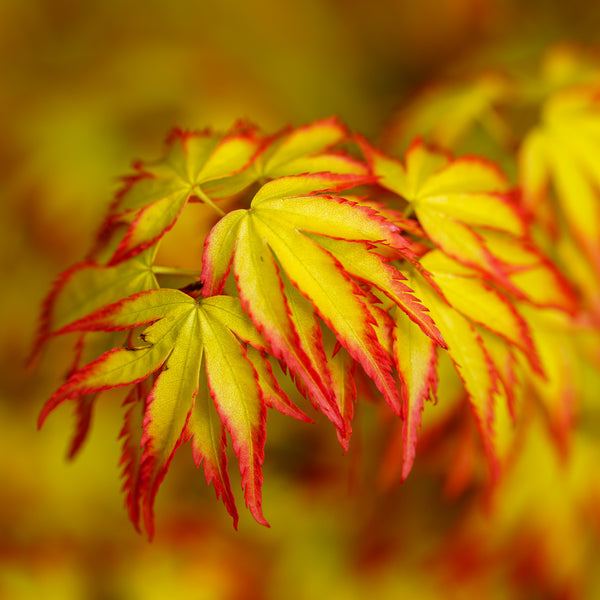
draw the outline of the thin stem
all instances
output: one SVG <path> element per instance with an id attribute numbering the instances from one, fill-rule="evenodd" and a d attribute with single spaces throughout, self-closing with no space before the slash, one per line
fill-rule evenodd
<path id="1" fill-rule="evenodd" d="M 414 211 L 414 205 L 413 203 L 409 203 L 403 212 L 403 217 L 405 218 L 409 218 L 413 215 Z"/>
<path id="2" fill-rule="evenodd" d="M 217 205 L 204 193 L 200 187 L 196 187 L 194 190 L 194 194 L 221 216 L 225 216 L 226 213 Z"/>
<path id="3" fill-rule="evenodd" d="M 152 268 L 152 272 L 156 275 L 169 275 L 185 277 L 201 277 L 201 271 L 192 269 L 184 269 L 173 267 L 153 265 Z"/>

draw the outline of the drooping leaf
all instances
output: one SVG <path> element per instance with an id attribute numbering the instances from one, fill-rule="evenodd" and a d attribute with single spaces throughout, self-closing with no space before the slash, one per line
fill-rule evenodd
<path id="1" fill-rule="evenodd" d="M 382 256 L 370 250 L 369 245 L 379 244 L 393 249 L 400 254 L 406 251 L 407 244 L 396 226 L 371 209 L 338 198 L 321 195 L 321 190 L 348 187 L 364 182 L 360 177 L 326 174 L 317 174 L 294 177 L 285 177 L 266 184 L 256 194 L 249 209 L 231 212 L 211 231 L 205 246 L 202 281 L 205 295 L 221 291 L 230 263 L 233 269 L 242 303 L 258 329 L 265 335 L 276 357 L 284 361 L 295 375 L 303 379 L 309 394 L 329 417 L 333 406 L 327 383 L 319 372 L 318 360 L 311 360 L 302 349 L 290 310 L 290 300 L 279 272 L 280 268 L 299 292 L 311 302 L 317 314 L 335 333 L 339 341 L 372 379 L 392 407 L 398 406 L 398 393 L 392 377 L 389 357 L 375 335 L 373 319 L 366 305 L 365 295 L 350 272 L 327 249 L 327 241 L 320 245 L 320 236 L 364 243 L 355 247 L 364 262 L 374 259 L 389 282 L 403 277 L 386 266 Z M 383 285 L 363 269 L 360 274 L 361 281 L 376 288 Z M 410 303 L 400 296 L 410 292 L 396 285 L 395 301 L 417 307 L 418 301 Z M 334 410 L 334 423 L 341 429 L 341 420 Z M 421 311 L 423 322 L 429 322 L 425 311 Z"/>
<path id="2" fill-rule="evenodd" d="M 241 308 L 239 300 L 225 296 L 214 296 L 198 301 L 179 291 L 163 289 L 140 293 L 96 312 L 68 326 L 64 331 L 100 331 L 123 330 L 148 325 L 138 337 L 144 344 L 112 349 L 71 375 L 46 404 L 40 416 L 40 425 L 52 410 L 65 400 L 115 387 L 137 384 L 154 375 L 155 380 L 145 400 L 140 471 L 134 478 L 138 482 L 136 497 L 127 504 L 140 503 L 147 531 L 152 535 L 154 497 L 176 450 L 182 442 L 191 437 L 196 461 L 203 456 L 206 477 L 215 482 L 217 493 L 222 494 L 228 510 L 236 517 L 224 472 L 224 457 L 215 440 L 224 439 L 206 405 L 206 388 L 198 400 L 199 406 L 194 408 L 198 390 L 201 364 L 204 360 L 208 389 L 219 418 L 231 436 L 234 451 L 239 460 L 246 503 L 257 521 L 266 525 L 261 508 L 261 494 L 265 409 L 259 376 L 247 356 L 244 343 L 252 343 L 259 349 L 264 349 L 264 343 Z M 266 393 L 277 394 L 277 388 L 271 385 Z"/>
<path id="3" fill-rule="evenodd" d="M 401 382 L 401 392 L 403 411 L 403 426 L 402 430 L 403 446 L 403 462 L 401 478 L 405 480 L 411 469 L 415 457 L 418 432 L 421 425 L 421 414 L 425 400 L 435 395 L 437 384 L 437 350 L 434 341 L 428 337 L 402 312 L 396 309 L 394 319 L 394 358 Z"/>
<path id="4" fill-rule="evenodd" d="M 497 402 L 507 402 L 498 383 L 498 375 L 481 337 L 472 324 L 455 309 L 445 302 L 416 269 L 411 269 L 406 272 L 411 287 L 428 307 L 436 324 L 441 332 L 448 347 L 448 352 L 463 383 L 491 466 L 492 477 L 496 478 L 499 474 L 499 455 L 494 427 L 494 407 Z"/>
<path id="5" fill-rule="evenodd" d="M 520 349 L 530 362 L 534 369 L 541 371 L 540 361 L 533 343 L 531 332 L 526 321 L 519 313 L 510 299 L 486 283 L 477 271 L 464 266 L 439 251 L 431 251 L 420 261 L 422 265 L 443 294 L 450 305 L 472 321 L 503 337 L 514 346 Z"/>
<path id="6" fill-rule="evenodd" d="M 519 156 L 521 170 L 520 177 L 523 187 L 525 203 L 533 213 L 546 201 L 550 185 L 552 185 L 557 202 L 552 219 L 555 231 L 560 227 L 560 222 L 564 219 L 572 235 L 598 272 L 600 267 L 600 175 L 600 88 L 596 85 L 569 87 L 553 93 L 542 108 L 542 122 L 529 133 L 522 145 Z"/>

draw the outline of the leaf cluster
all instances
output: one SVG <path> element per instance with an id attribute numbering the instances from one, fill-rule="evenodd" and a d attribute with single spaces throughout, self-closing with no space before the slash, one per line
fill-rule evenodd
<path id="1" fill-rule="evenodd" d="M 519 182 L 511 182 L 496 164 L 480 156 L 454 154 L 416 138 L 402 156 L 375 146 L 333 117 L 269 135 L 244 122 L 225 133 L 174 130 L 159 161 L 138 163 L 117 194 L 88 258 L 62 273 L 44 303 L 36 351 L 55 335 L 73 334 L 76 338 L 75 359 L 66 379 L 41 410 L 40 426 L 54 408 L 68 400 L 75 404 L 78 417 L 70 454 L 78 452 L 89 427 L 93 406 L 102 391 L 124 389 L 123 472 L 127 508 L 134 524 L 153 534 L 153 501 L 178 447 L 189 441 L 194 458 L 236 522 L 238 517 L 227 469 L 228 439 L 238 462 L 246 506 L 258 522 L 264 524 L 261 493 L 267 413 L 270 409 L 310 423 L 310 405 L 330 421 L 344 451 L 351 441 L 354 406 L 360 395 L 389 409 L 401 426 L 400 479 L 406 479 L 413 465 L 425 402 L 444 394 L 438 387 L 445 360 L 453 364 L 477 427 L 492 480 L 497 480 L 517 449 L 517 423 L 533 400 L 541 406 L 561 447 L 566 447 L 574 413 L 570 363 L 553 352 L 555 339 L 568 339 L 576 324 L 599 317 L 592 290 L 568 275 L 548 243 L 550 231 L 564 227 L 573 232 L 571 254 L 584 265 L 578 272 L 598 271 L 598 202 L 594 161 L 597 156 L 598 86 L 549 90 L 542 121 L 527 134 L 517 156 L 523 167 Z M 159 247 L 194 203 L 204 206 L 209 231 L 194 270 L 160 263 Z M 542 227 L 534 215 L 548 192 L 552 177 L 557 200 Z M 96 332 L 103 332 L 104 348 L 98 353 Z M 496 86 L 488 97 L 496 100 L 504 88 Z M 566 133 L 574 128 L 586 133 L 579 137 Z"/>

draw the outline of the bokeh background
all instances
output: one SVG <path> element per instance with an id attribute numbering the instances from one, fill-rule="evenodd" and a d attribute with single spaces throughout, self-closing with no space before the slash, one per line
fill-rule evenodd
<path id="1" fill-rule="evenodd" d="M 397 112 L 421 86 L 468 63 L 484 66 L 534 60 L 547 45 L 565 40 L 591 46 L 600 42 L 600 4 L 586 0 L 290 0 L 144 0 L 0 0 L 0 230 L 2 282 L 0 308 L 0 599 L 120 600 L 165 598 L 216 599 L 507 598 L 600 598 L 598 539 L 598 512 L 588 494 L 589 472 L 597 469 L 596 454 L 582 452 L 566 472 L 539 433 L 506 487 L 507 509 L 493 511 L 467 494 L 449 494 L 447 482 L 423 460 L 403 486 L 391 485 L 374 475 L 383 443 L 373 432 L 390 430 L 368 406 L 359 406 L 353 447 L 344 457 L 330 426 L 322 421 L 310 426 L 270 415 L 265 465 L 264 510 L 272 528 L 261 528 L 243 510 L 238 533 L 187 452 L 180 452 L 157 498 L 157 536 L 151 544 L 128 523 L 119 488 L 119 434 L 122 411 L 118 399 L 107 395 L 96 411 L 92 434 L 77 460 L 69 464 L 65 458 L 73 418 L 68 406 L 55 413 L 41 432 L 36 431 L 37 412 L 64 375 L 71 347 L 60 342 L 52 344 L 35 370 L 23 369 L 34 336 L 40 303 L 58 272 L 83 257 L 119 181 L 134 159 L 157 157 L 172 126 L 229 128 L 238 118 L 248 118 L 268 131 L 336 114 L 353 129 L 375 140 Z M 192 240 L 180 253 L 200 252 Z M 524 534 L 523 522 L 540 524 Z"/>

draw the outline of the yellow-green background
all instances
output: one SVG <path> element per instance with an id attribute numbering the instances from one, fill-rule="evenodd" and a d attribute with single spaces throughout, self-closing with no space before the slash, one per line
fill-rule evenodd
<path id="1" fill-rule="evenodd" d="M 135 158 L 155 158 L 171 126 L 228 128 L 238 118 L 250 118 L 268 131 L 336 114 L 353 129 L 375 138 L 403 102 L 421 85 L 463 61 L 526 60 L 554 39 L 599 43 L 600 10 L 590 1 L 448 0 L 174 0 L 170 1 L 0 0 L 0 228 L 2 276 L 0 302 L 0 597 L 10 599 L 193 599 L 528 598 L 545 597 L 532 576 L 519 583 L 509 569 L 511 548 L 518 546 L 520 522 L 534 519 L 555 532 L 543 543 L 557 572 L 541 571 L 549 590 L 564 583 L 563 570 L 585 582 L 583 596 L 600 594 L 600 584 L 592 569 L 599 545 L 586 529 L 600 526 L 597 508 L 582 507 L 587 469 L 598 464 L 584 457 L 566 475 L 544 443 L 530 451 L 506 496 L 514 500 L 512 508 L 488 518 L 482 508 L 468 510 L 469 499 L 445 500 L 441 478 L 417 463 L 412 478 L 401 487 L 383 493 L 368 474 L 379 449 L 363 448 L 359 467 L 356 447 L 343 457 L 332 428 L 322 421 L 310 426 L 270 416 L 265 466 L 264 509 L 272 529 L 258 527 L 243 510 L 238 533 L 185 448 L 180 451 L 157 499 L 157 537 L 151 544 L 133 530 L 123 509 L 118 467 L 121 411 L 118 398 L 107 395 L 97 407 L 91 438 L 74 464 L 64 460 L 73 418 L 68 407 L 58 410 L 39 433 L 35 424 L 38 411 L 66 371 L 69 346 L 59 342 L 51 346 L 34 372 L 22 368 L 33 339 L 40 302 L 57 274 L 84 254 L 119 180 Z M 467 520 L 464 543 L 472 560 L 459 574 L 445 567 L 446 537 Z M 357 429 L 378 426 L 369 408 L 359 409 Z M 528 490 L 528 476 L 539 467 L 536 489 Z M 186 258 L 201 247 L 193 244 L 179 249 Z"/>

